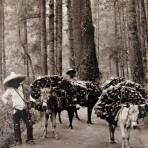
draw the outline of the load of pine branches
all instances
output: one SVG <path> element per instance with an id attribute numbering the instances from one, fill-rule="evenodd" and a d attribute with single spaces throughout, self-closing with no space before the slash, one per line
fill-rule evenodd
<path id="1" fill-rule="evenodd" d="M 99 88 L 91 82 L 81 81 L 75 81 L 64 79 L 63 77 L 55 75 L 51 76 L 45 76 L 37 78 L 31 85 L 31 96 L 35 99 L 40 99 L 41 91 L 41 89 L 46 88 L 53 88 L 56 93 L 58 97 L 62 99 L 65 98 L 68 102 L 70 104 L 74 103 L 74 100 L 78 100 L 75 103 L 79 104 L 83 106 L 87 100 L 87 95 L 92 95 L 96 97 L 97 98 L 99 97 L 101 93 L 101 89 Z"/>
<path id="2" fill-rule="evenodd" d="M 125 80 L 121 78 L 112 78 L 111 80 L 107 81 L 103 87 L 104 89 L 95 107 L 95 112 L 99 118 L 106 119 L 107 121 L 111 119 L 114 119 L 122 104 L 128 104 L 130 103 L 139 105 L 141 104 L 145 104 L 146 102 L 147 95 L 144 89 L 140 84 L 127 80 Z M 147 113 L 147 112 L 146 108 L 141 108 L 139 116 L 139 118 L 145 117 Z"/>

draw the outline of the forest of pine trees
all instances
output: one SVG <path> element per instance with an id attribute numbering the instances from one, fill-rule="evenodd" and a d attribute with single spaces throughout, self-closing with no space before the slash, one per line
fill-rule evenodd
<path id="1" fill-rule="evenodd" d="M 66 72 L 70 67 L 77 71 L 77 80 L 91 81 L 101 85 L 103 82 L 111 77 L 124 77 L 124 78 L 142 84 L 148 92 L 148 0 L 0 0 L 0 94 L 4 92 L 3 83 L 4 79 L 12 72 L 20 73 L 26 75 L 26 83 L 28 87 L 38 76 L 47 75 L 58 75 L 66 77 Z M 3 123 L 4 118 L 10 121 L 10 115 L 0 101 L 1 114 L 0 123 L 0 132 L 8 134 L 12 130 L 12 126 L 9 122 Z M 1 139 L 6 137 L 2 135 L 0 138 L 0 145 L 1 143 Z"/>
<path id="2" fill-rule="evenodd" d="M 146 86 L 148 77 L 147 59 L 148 39 L 148 1 L 146 0 L 99 0 L 30 0 L 0 0 L 0 77 L 1 83 L 7 75 L 12 71 L 19 72 L 26 74 L 28 85 L 39 75 L 46 75 L 50 74 L 65 75 L 66 70 L 69 68 L 73 68 L 78 71 L 77 75 L 78 79 L 94 81 L 103 81 L 112 76 L 117 76 L 124 77 L 127 79 L 131 79 Z"/>

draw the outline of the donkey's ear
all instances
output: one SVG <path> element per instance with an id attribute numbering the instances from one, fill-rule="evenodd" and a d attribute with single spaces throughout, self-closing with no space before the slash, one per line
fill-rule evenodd
<path id="1" fill-rule="evenodd" d="M 146 105 L 148 105 L 148 100 L 145 101 Z"/>
<path id="2" fill-rule="evenodd" d="M 131 107 L 133 105 L 130 103 L 126 103 L 127 108 Z"/>
<path id="3" fill-rule="evenodd" d="M 122 104 L 123 107 L 125 107 L 129 108 L 130 105 L 127 103 Z"/>
<path id="4" fill-rule="evenodd" d="M 141 104 L 138 106 L 143 107 L 144 107 L 148 104 Z"/>

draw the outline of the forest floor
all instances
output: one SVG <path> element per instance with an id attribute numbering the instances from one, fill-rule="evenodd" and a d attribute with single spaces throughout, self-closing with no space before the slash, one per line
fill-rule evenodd
<path id="1" fill-rule="evenodd" d="M 21 146 L 16 146 L 15 148 L 66 148 L 121 148 L 121 134 L 119 128 L 117 128 L 116 133 L 116 144 L 110 144 L 109 141 L 109 134 L 108 127 L 105 121 L 102 120 L 98 118 L 97 119 L 93 112 L 93 115 L 92 120 L 95 124 L 91 125 L 86 124 L 86 109 L 83 108 L 78 111 L 81 119 L 81 121 L 76 120 L 75 118 L 73 122 L 74 128 L 72 130 L 68 128 L 68 120 L 66 112 L 63 112 L 62 115 L 63 124 L 59 124 L 58 120 L 57 123 L 57 132 L 59 137 L 58 140 L 54 138 L 51 132 L 50 124 L 49 123 L 48 132 L 48 138 L 44 139 L 43 136 L 43 122 L 40 122 L 34 126 L 34 131 L 35 145 L 24 144 Z M 141 130 L 138 130 L 132 131 L 131 136 L 131 144 L 132 148 L 148 148 L 148 127 L 144 126 L 141 126 Z M 22 138 L 25 139 L 25 137 Z"/>

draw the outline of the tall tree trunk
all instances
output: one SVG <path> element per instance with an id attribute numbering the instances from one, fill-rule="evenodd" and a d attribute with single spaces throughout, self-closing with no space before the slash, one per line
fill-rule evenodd
<path id="1" fill-rule="evenodd" d="M 109 59 L 109 76 L 113 75 L 112 74 L 112 61 L 110 57 L 109 57 L 108 61 Z"/>
<path id="2" fill-rule="evenodd" d="M 120 40 L 121 44 L 120 45 L 121 49 L 120 47 L 120 67 L 121 77 L 124 77 L 124 48 L 125 50 L 124 46 L 124 42 L 123 29 L 123 23 L 122 19 L 123 15 L 123 10 L 122 12 L 123 7 L 121 5 L 119 9 L 119 5 L 118 3 L 118 7 L 119 21 L 119 26 Z"/>
<path id="3" fill-rule="evenodd" d="M 58 30 L 57 32 L 58 28 L 57 30 L 58 26 L 58 19 L 57 15 L 58 13 L 57 4 L 57 0 L 54 0 L 54 7 L 55 5 L 54 10 L 54 15 L 55 13 L 54 18 L 54 28 L 55 26 L 54 31 L 54 53 L 55 59 L 54 57 L 55 61 L 55 74 L 57 74 L 57 34 Z"/>
<path id="4" fill-rule="evenodd" d="M 82 55 L 82 46 L 81 41 L 82 43 L 81 36 L 81 1 L 79 0 L 72 0 L 72 14 L 73 14 L 72 18 L 73 22 L 72 21 L 73 25 L 72 24 L 73 28 L 73 36 L 74 40 L 73 40 L 75 59 L 75 63 L 76 69 L 78 72 L 78 76 L 79 78 L 80 69 L 81 68 L 79 68 L 82 63 L 83 59 L 79 58 L 79 55 Z"/>
<path id="5" fill-rule="evenodd" d="M 63 27 L 62 22 L 62 0 L 57 0 L 56 3 L 56 36 L 57 48 L 56 46 L 57 50 L 56 53 L 57 57 L 56 60 L 57 58 L 56 63 L 56 70 L 58 75 L 62 75 L 62 25 Z"/>
<path id="6" fill-rule="evenodd" d="M 99 5 L 100 0 L 98 0 L 97 5 L 97 30 L 96 28 L 97 32 L 96 30 L 97 34 L 97 47 L 96 45 L 97 51 L 96 49 L 97 53 L 96 51 L 97 55 L 97 59 L 98 63 L 99 66 L 99 49 L 100 35 L 100 3 Z"/>
<path id="7" fill-rule="evenodd" d="M 72 1 L 71 0 L 67 0 L 67 8 L 68 22 L 68 31 L 67 29 L 68 33 L 69 47 L 68 47 L 70 51 L 69 53 L 70 53 L 69 61 L 70 65 L 71 68 L 75 68 L 75 59 L 74 54 L 73 39 L 73 25 L 72 10 Z"/>
<path id="8" fill-rule="evenodd" d="M 3 78 L 3 41 L 4 43 L 3 38 L 3 28 L 4 30 L 3 22 L 3 17 L 4 13 L 3 9 L 4 11 L 3 4 L 3 0 L 0 0 L 0 81 L 2 84 Z"/>
<path id="9" fill-rule="evenodd" d="M 4 2 L 3 5 L 3 69 L 2 67 L 3 71 L 3 79 L 5 79 L 6 75 L 6 58 L 5 45 L 5 15 Z"/>
<path id="10" fill-rule="evenodd" d="M 26 0 L 22 0 L 22 9 L 21 11 L 20 9 L 20 14 L 22 10 L 22 19 L 23 19 L 22 22 L 23 38 L 23 43 L 26 49 L 26 50 L 28 54 L 28 37 L 27 24 L 26 13 L 27 15 L 27 10 L 26 6 L 27 8 L 27 4 Z M 28 57 L 25 53 L 24 51 L 24 57 L 25 55 L 24 61 L 25 59 L 24 63 L 26 68 L 25 69 L 26 71 L 27 81 L 28 85 L 30 83 L 29 76 L 30 75 L 29 72 L 29 68 Z"/>
<path id="11" fill-rule="evenodd" d="M 49 3 L 49 73 L 52 75 L 56 74 L 55 73 L 55 60 L 54 53 L 55 55 L 54 50 L 54 0 L 50 0 Z"/>
<path id="12" fill-rule="evenodd" d="M 76 51 L 76 61 L 78 61 L 78 63 L 77 67 L 79 68 L 78 73 L 80 79 L 85 80 L 95 81 L 98 77 L 99 79 L 99 73 L 98 62 L 97 62 L 95 46 L 94 39 L 94 29 L 92 21 L 91 7 L 90 2 L 89 0 L 82 0 L 75 5 L 76 7 L 79 3 L 81 5 L 77 7 L 82 9 L 78 10 L 77 8 L 78 12 L 74 12 L 76 13 L 80 12 L 80 14 L 81 18 L 79 18 L 80 22 L 79 26 L 77 26 L 74 22 L 74 26 L 79 27 L 81 28 L 80 32 L 78 32 L 81 38 L 81 41 L 82 47 L 78 49 L 80 51 Z M 80 44 L 80 40 L 78 43 Z M 75 50 L 77 50 L 76 48 Z"/>
<path id="13" fill-rule="evenodd" d="M 5 13 L 4 8 L 4 1 L 3 3 L 3 68 L 2 66 L 3 72 L 3 79 L 5 79 L 6 75 L 6 59 L 5 46 L 5 15 L 4 11 Z"/>
<path id="14" fill-rule="evenodd" d="M 129 17 L 128 22 L 129 39 L 130 41 L 130 48 L 129 52 L 130 64 L 131 74 L 133 81 L 143 84 L 145 79 L 144 69 L 143 66 L 142 59 L 142 55 L 140 49 L 140 44 L 138 38 L 137 30 L 136 17 L 136 11 L 135 0 L 129 0 L 128 5 L 128 16 L 129 14 L 128 19 Z"/>
<path id="15" fill-rule="evenodd" d="M 127 58 L 126 65 L 126 71 L 127 79 L 129 79 L 129 69 L 128 60 Z"/>
<path id="16" fill-rule="evenodd" d="M 125 12 L 125 21 L 126 23 L 125 24 L 126 28 L 125 26 L 126 30 L 125 32 L 126 36 L 126 41 L 127 47 L 126 60 L 126 68 L 127 78 L 130 79 L 130 72 L 129 59 L 129 55 L 130 43 L 129 38 L 128 25 L 128 18 L 127 7 L 128 3 L 126 3 Z"/>
<path id="17" fill-rule="evenodd" d="M 28 36 L 27 21 L 27 16 L 26 18 L 27 10 L 27 1 L 25 0 L 19 0 L 18 3 L 18 23 L 19 21 L 18 28 L 18 32 L 19 36 L 20 44 L 22 47 L 24 51 L 24 67 L 27 78 L 27 84 L 31 83 L 30 82 L 30 73 L 29 68 L 31 69 L 32 75 L 32 79 L 35 79 L 35 74 L 32 62 L 32 60 L 29 54 L 28 47 Z"/>
<path id="18" fill-rule="evenodd" d="M 114 31 L 115 35 L 114 33 L 115 41 L 116 44 L 118 41 L 118 27 L 117 14 L 117 4 L 115 0 L 114 5 Z M 118 55 L 119 57 L 118 52 L 115 53 L 117 54 L 115 60 L 114 59 L 116 71 L 116 76 L 119 77 L 119 62 Z M 117 49 L 115 49 L 117 52 L 118 48 L 117 50 L 118 46 L 114 47 Z"/>
<path id="19" fill-rule="evenodd" d="M 115 60 L 116 73 L 116 76 L 119 77 L 119 60 Z"/>
<path id="20" fill-rule="evenodd" d="M 41 22 L 40 26 L 41 24 L 41 56 L 42 70 L 42 75 L 47 75 L 48 73 L 47 57 L 47 51 L 46 36 L 46 0 L 41 0 L 40 3 L 40 8 L 41 20 L 40 24 Z"/>
<path id="21" fill-rule="evenodd" d="M 135 3 L 136 10 L 136 14 L 137 28 L 138 34 L 138 38 L 140 42 L 141 45 L 141 37 L 140 39 L 141 35 L 141 13 L 140 12 L 141 8 L 140 5 L 141 7 L 140 2 L 139 0 L 136 0 L 136 5 Z"/>
<path id="22" fill-rule="evenodd" d="M 128 63 L 128 50 L 127 52 L 128 48 L 126 34 L 126 13 L 124 12 L 126 12 L 124 7 L 122 8 L 123 22 L 123 38 L 124 44 L 123 42 L 124 46 L 123 44 L 124 48 L 124 70 L 123 68 L 124 72 L 124 77 L 126 77 L 127 76 L 128 79 L 128 76 L 125 74 L 127 74 L 125 71 L 126 67 L 127 69 Z"/>
<path id="23" fill-rule="evenodd" d="M 146 7 L 145 8 L 146 12 L 147 24 L 148 24 L 148 0 L 146 0 Z M 147 27 L 148 30 L 148 25 Z"/>
<path id="24" fill-rule="evenodd" d="M 148 49 L 148 32 L 147 27 L 146 14 L 144 2 L 144 0 L 140 0 L 141 12 L 140 10 L 141 14 L 141 22 L 140 26 L 141 32 L 141 49 L 143 61 L 144 71 L 145 75 L 148 71 L 146 70 L 148 70 L 147 67 L 148 66 L 147 63 L 147 54 L 146 56 L 147 52 L 146 52 Z M 148 81 L 146 78 L 145 84 L 147 85 L 147 81 Z"/>

